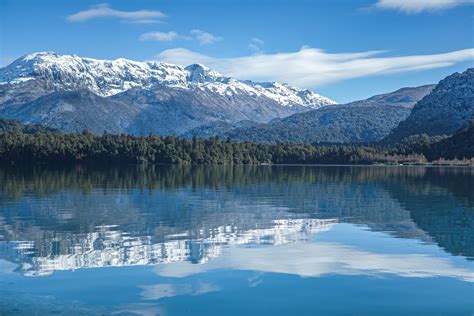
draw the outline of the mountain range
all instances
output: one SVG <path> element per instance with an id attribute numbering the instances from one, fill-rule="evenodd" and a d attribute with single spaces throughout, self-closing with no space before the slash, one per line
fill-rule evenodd
<path id="1" fill-rule="evenodd" d="M 255 122 L 264 122 L 328 105 L 336 104 L 334 101 L 310 91 L 275 82 L 265 83 L 237 80 L 223 75 L 199 64 L 195 64 L 185 67 L 159 62 L 139 62 L 123 59 L 109 60 L 99 60 L 67 55 L 60 55 L 50 52 L 41 52 L 27 55 L 18 59 L 6 67 L 0 69 L 0 117 L 15 119 L 26 123 L 42 124 L 69 132 L 76 132 L 86 129 L 96 133 L 108 132 L 115 133 L 148 134 L 152 132 L 159 134 L 180 134 L 203 124 L 215 121 L 233 123 L 243 120 L 251 120 Z"/>
<path id="2" fill-rule="evenodd" d="M 0 118 L 13 119 L 29 124 L 41 125 L 67 132 L 79 132 L 85 130 L 98 134 L 104 133 L 146 135 L 153 133 L 161 135 L 179 135 L 189 138 L 194 136 L 205 137 L 217 136 L 242 141 L 312 143 L 370 143 L 382 141 L 398 142 L 411 135 L 426 134 L 430 136 L 451 134 L 468 125 L 470 120 L 474 118 L 474 68 L 469 69 L 462 73 L 456 73 L 444 79 L 437 85 L 403 88 L 396 91 L 371 97 L 367 99 L 339 105 L 330 99 L 313 92 L 277 82 L 255 82 L 227 77 L 200 64 L 194 64 L 186 67 L 154 61 L 140 62 L 125 59 L 103 60 L 84 58 L 74 55 L 61 55 L 51 52 L 41 52 L 23 56 L 0 70 Z"/>
<path id="3" fill-rule="evenodd" d="M 427 85 L 409 88 L 403 88 L 393 92 L 374 96 L 365 100 L 325 107 L 295 114 L 288 117 L 275 119 L 267 123 L 260 123 L 242 122 L 233 125 L 221 122 L 214 122 L 195 128 L 184 135 L 190 137 L 195 135 L 204 137 L 217 136 L 242 141 L 253 141 L 265 143 L 287 142 L 296 143 L 372 143 L 381 142 L 385 144 L 398 143 L 411 136 L 418 135 L 436 136 L 451 135 L 469 125 L 474 118 L 474 68 L 470 68 L 462 73 L 455 73 L 443 79 L 436 85 Z"/>
<path id="4" fill-rule="evenodd" d="M 297 114 L 281 119 L 275 119 L 268 123 L 258 124 L 251 124 L 246 122 L 236 125 L 226 124 L 221 122 L 208 124 L 194 129 L 184 135 L 188 137 L 195 135 L 206 137 L 213 136 L 228 137 L 235 140 L 246 141 L 254 141 L 267 143 L 284 142 L 307 143 L 363 143 L 380 141 L 385 137 L 402 121 L 408 117 L 413 106 L 433 89 L 435 85 L 428 85 L 419 87 L 400 89 L 394 92 L 375 96 L 365 100 L 357 101 L 346 104 L 330 106 Z"/>

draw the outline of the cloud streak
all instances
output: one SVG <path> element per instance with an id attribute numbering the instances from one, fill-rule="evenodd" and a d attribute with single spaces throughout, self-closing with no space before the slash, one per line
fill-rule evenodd
<path id="1" fill-rule="evenodd" d="M 223 39 L 222 37 L 213 35 L 213 34 L 197 29 L 193 29 L 195 30 L 191 30 L 190 34 L 195 37 L 201 45 L 213 44 L 214 43 Z"/>
<path id="2" fill-rule="evenodd" d="M 172 31 L 168 32 L 164 32 L 157 31 L 153 32 L 150 32 L 142 34 L 139 38 L 140 41 L 161 41 L 168 42 L 177 40 L 182 39 L 187 39 L 189 38 L 180 35 L 176 32 Z"/>
<path id="3" fill-rule="evenodd" d="M 169 284 L 163 283 L 150 285 L 146 285 L 140 286 L 142 289 L 141 295 L 144 300 L 159 300 L 163 298 L 178 296 L 183 295 L 193 295 L 195 296 L 218 291 L 220 290 L 218 286 L 208 283 L 203 282 L 199 282 L 196 284 Z"/>
<path id="4" fill-rule="evenodd" d="M 250 49 L 255 52 L 261 52 L 262 50 L 263 44 L 264 46 L 264 41 L 261 39 L 255 37 L 251 39 L 249 45 L 248 44 L 249 49 Z"/>
<path id="5" fill-rule="evenodd" d="M 437 11 L 441 10 L 450 9 L 458 6 L 470 4 L 474 4 L 474 0 L 379 0 L 375 5 L 376 8 L 382 9 L 395 10 L 403 12 L 409 14 L 415 14 L 420 13 L 426 11 Z"/>
<path id="6" fill-rule="evenodd" d="M 223 38 L 201 30 L 194 29 L 190 31 L 189 35 L 181 35 L 174 31 L 165 32 L 157 31 L 145 33 L 139 36 L 139 41 L 158 41 L 169 42 L 179 40 L 195 40 L 199 42 L 199 44 L 204 45 L 212 44 L 218 41 L 224 40 Z"/>
<path id="7" fill-rule="evenodd" d="M 103 18 L 117 18 L 123 21 L 131 22 L 136 23 L 158 23 L 167 16 L 160 11 L 154 10 L 123 11 L 111 8 L 109 4 L 98 4 L 100 5 L 91 6 L 88 10 L 80 11 L 68 16 L 67 20 L 71 22 L 82 22 L 94 19 Z"/>
<path id="8" fill-rule="evenodd" d="M 231 58 L 221 58 L 205 55 L 182 48 L 169 49 L 158 54 L 156 58 L 166 62 L 184 65 L 195 63 L 201 63 L 227 75 L 240 79 L 250 79 L 260 81 L 275 81 L 284 82 L 306 88 L 312 88 L 335 82 L 362 77 L 426 70 L 451 66 L 464 61 L 474 60 L 474 49 L 465 49 L 439 54 L 383 57 L 384 51 L 371 51 L 355 53 L 328 53 L 318 48 L 304 47 L 298 51 L 282 53 L 266 54 L 256 54 L 247 56 Z"/>

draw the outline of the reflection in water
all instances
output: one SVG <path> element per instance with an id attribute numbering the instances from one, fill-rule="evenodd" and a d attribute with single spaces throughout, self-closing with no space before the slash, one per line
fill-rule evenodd
<path id="1" fill-rule="evenodd" d="M 159 283 L 134 283 L 143 301 L 164 300 L 184 296 L 211 295 L 222 291 L 225 286 L 204 280 L 193 279 L 186 283 L 174 283 L 175 278 L 193 278 L 215 271 L 254 271 L 248 278 L 248 288 L 264 287 L 262 274 L 269 273 L 315 277 L 330 275 L 378 277 L 390 275 L 407 278 L 445 277 L 468 283 L 474 282 L 472 263 L 474 252 L 474 168 L 266 166 L 217 166 L 179 167 L 173 166 L 131 167 L 100 169 L 88 167 L 65 169 L 7 167 L 0 171 L 0 275 L 7 275 L 13 268 L 24 276 L 53 276 L 56 272 L 86 268 L 156 265 L 153 274 L 167 279 Z M 139 305 L 132 310 L 152 310 L 155 315 L 162 307 Z M 128 312 L 131 305 L 123 308 Z"/>
<path id="2" fill-rule="evenodd" d="M 425 254 L 398 254 L 374 253 L 335 243 L 298 243 L 291 245 L 285 245 L 281 247 L 270 247 L 262 249 L 248 248 L 236 248 L 230 250 L 219 258 L 204 265 L 193 265 L 185 262 L 174 265 L 157 266 L 155 270 L 158 275 L 170 277 L 182 277 L 219 269 L 245 270 L 278 273 L 293 274 L 305 277 L 316 277 L 331 274 L 376 276 L 391 274 L 402 277 L 414 277 L 418 278 L 431 277 L 449 277 L 468 282 L 474 282 L 474 272 L 466 268 L 454 266 L 449 260 Z M 242 258 L 252 258 L 252 260 L 242 260 Z"/>
<path id="3" fill-rule="evenodd" d="M 315 219 L 297 220 L 275 220 L 269 228 L 243 230 L 235 226 L 222 226 L 209 230 L 206 234 L 201 230 L 193 234 L 195 239 L 189 239 L 188 233 L 169 235 L 167 241 L 153 244 L 153 238 L 149 236 L 132 237 L 128 232 L 119 231 L 109 226 L 96 227 L 96 232 L 84 235 L 58 234 L 48 243 L 44 244 L 44 241 L 20 241 L 3 243 L 1 251 L 3 258 L 21 264 L 21 270 L 23 274 L 33 276 L 49 275 L 58 270 L 74 270 L 80 268 L 85 268 L 113 266 L 141 265 L 190 261 L 194 263 L 203 263 L 221 254 L 223 246 L 254 244 L 261 244 L 280 245 L 300 240 L 309 234 L 328 229 L 335 220 L 319 220 Z M 43 242 L 43 252 L 47 255 L 35 256 L 35 244 Z M 257 224 L 264 226 L 263 222 Z"/>

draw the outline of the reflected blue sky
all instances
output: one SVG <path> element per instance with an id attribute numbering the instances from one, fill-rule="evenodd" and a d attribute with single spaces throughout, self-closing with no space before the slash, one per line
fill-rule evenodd
<path id="1" fill-rule="evenodd" d="M 469 315 L 473 314 L 474 272 L 471 243 L 474 225 L 473 196 L 465 187 L 473 182 L 473 169 L 286 167 L 219 169 L 211 167 L 186 170 L 166 169 L 133 170 L 112 178 L 110 171 L 98 170 L 41 171 L 41 175 L 0 169 L 0 178 L 4 185 L 0 190 L 0 312 L 16 314 L 46 314 L 189 315 L 290 315 L 338 314 L 391 315 L 410 314 Z"/>

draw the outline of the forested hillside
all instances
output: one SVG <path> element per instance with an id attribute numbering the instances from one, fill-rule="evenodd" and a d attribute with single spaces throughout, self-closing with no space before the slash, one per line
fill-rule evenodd
<path id="1" fill-rule="evenodd" d="M 194 135 L 205 137 L 213 136 L 228 137 L 234 140 L 243 141 L 251 141 L 267 143 L 285 142 L 300 143 L 366 143 L 380 141 L 390 133 L 402 121 L 408 117 L 413 106 L 433 89 L 435 85 L 427 85 L 413 88 L 405 88 L 389 93 L 374 96 L 370 98 L 353 102 L 347 104 L 330 106 L 297 114 L 281 119 L 275 119 L 267 123 L 240 126 L 216 122 L 198 127 L 187 132 L 185 136 Z"/>
<path id="2" fill-rule="evenodd" d="M 462 128 L 467 126 L 474 117 L 474 68 L 470 68 L 461 73 L 455 73 L 440 81 L 434 90 L 415 105 L 409 116 L 403 121 L 399 125 L 388 137 L 386 141 L 394 143 L 412 135 L 426 134 L 430 136 L 445 135 L 450 135 Z"/>

